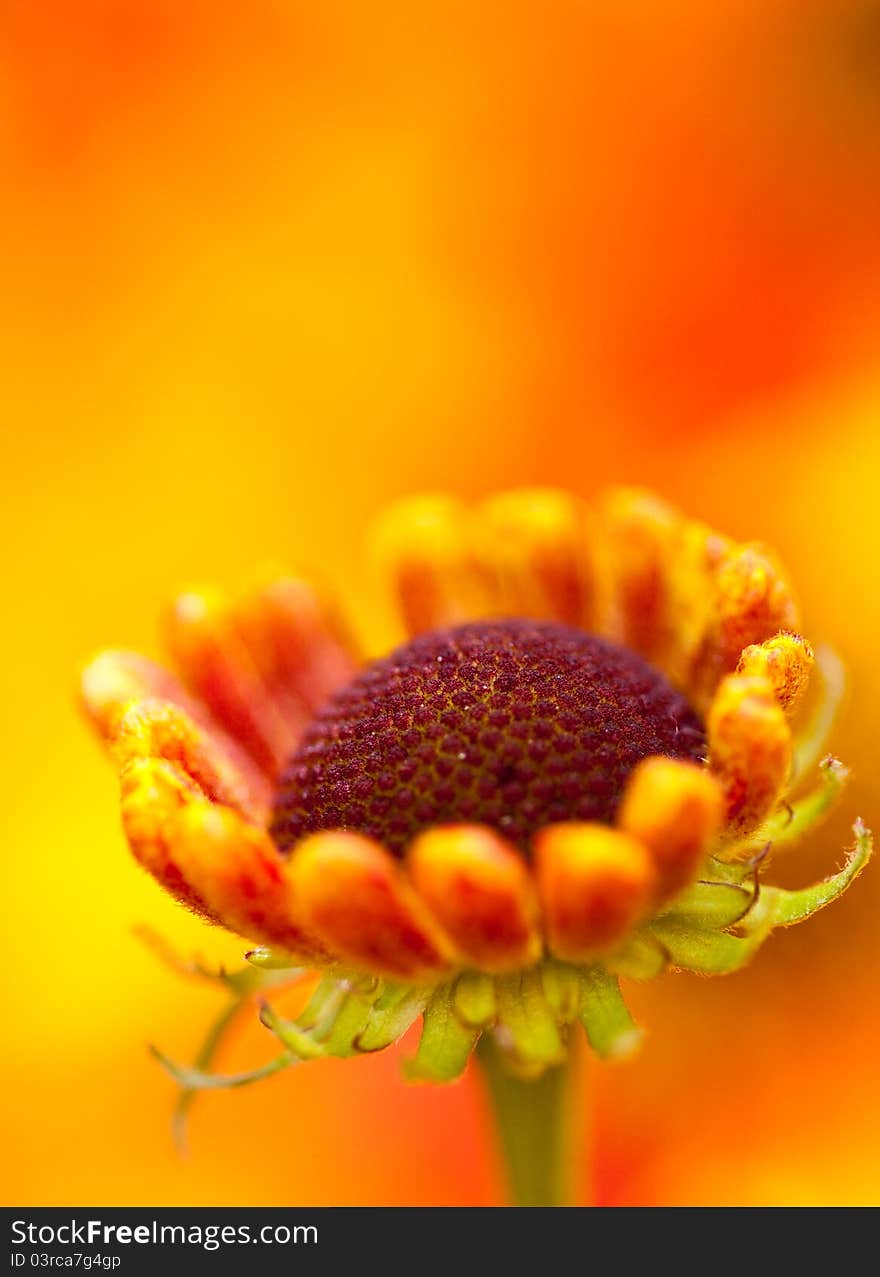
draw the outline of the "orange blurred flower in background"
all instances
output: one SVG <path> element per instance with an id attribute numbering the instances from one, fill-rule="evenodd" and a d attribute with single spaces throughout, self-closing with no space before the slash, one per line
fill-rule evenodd
<path id="1" fill-rule="evenodd" d="M 880 452 L 874 420 L 878 375 L 878 5 L 862 0 L 740 5 L 733 14 L 701 0 L 665 6 L 449 7 L 167 3 L 162 0 L 59 0 L 6 10 L 0 21 L 0 145 L 4 155 L 2 355 L 7 457 L 2 471 L 8 607 L 2 666 L 6 673 L 7 949 L 16 964 L 3 996 L 14 1047 L 3 1059 L 5 1137 L 16 1152 L 3 1193 L 19 1203 L 476 1203 L 494 1200 L 473 1081 L 430 1095 L 399 1083 L 394 1058 L 318 1063 L 258 1089 L 206 1100 L 194 1119 L 190 1160 L 179 1161 L 166 1134 L 171 1090 L 143 1051 L 144 1025 L 186 1056 L 211 995 L 160 970 L 126 932 L 124 919 L 148 922 L 184 950 L 236 953 L 148 890 L 104 819 L 113 786 L 69 705 L 74 669 L 103 641 L 144 648 L 170 577 L 231 580 L 255 561 L 313 547 L 310 567 L 344 581 L 366 616 L 369 599 L 352 551 L 365 523 L 388 497 L 431 486 L 474 496 L 507 484 L 561 483 L 590 493 L 607 480 L 649 483 L 712 523 L 775 543 L 800 584 L 808 630 L 842 651 L 858 692 L 835 743 L 854 771 L 851 805 L 806 844 L 795 877 L 820 877 L 853 809 L 877 826 L 871 743 L 880 703 L 873 648 L 880 607 L 869 583 L 880 540 L 875 498 Z M 636 993 L 635 1010 L 652 1028 L 651 1051 L 598 1077 L 594 1195 L 605 1202 L 875 1202 L 880 1105 L 871 1086 L 879 1042 L 875 874 L 856 894 L 762 953 L 748 971 L 711 987 L 670 976 Z M 228 1067 L 264 1050 L 262 1030 L 243 1026 Z M 372 1146 L 369 1164 L 339 1154 L 351 1129 Z M 748 1018 L 749 1033 L 726 1036 L 737 1014 Z"/>

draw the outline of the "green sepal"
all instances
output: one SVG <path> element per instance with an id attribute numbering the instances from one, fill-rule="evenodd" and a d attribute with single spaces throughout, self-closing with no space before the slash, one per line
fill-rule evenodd
<path id="1" fill-rule="evenodd" d="M 288 962 L 284 967 L 256 964 L 230 971 L 223 966 L 209 967 L 198 959 L 183 957 L 156 931 L 144 924 L 134 928 L 134 934 L 164 965 L 180 975 L 219 985 L 241 998 L 260 991 L 287 984 L 306 972 L 302 965 Z"/>
<path id="2" fill-rule="evenodd" d="M 790 804 L 786 804 L 774 813 L 738 850 L 747 851 L 754 850 L 769 842 L 773 850 L 789 845 L 804 836 L 833 805 L 839 796 L 849 776 L 849 770 L 837 759 L 828 754 L 819 765 L 819 782 L 815 787 Z"/>
<path id="3" fill-rule="evenodd" d="M 327 1053 L 324 1043 L 316 1039 L 309 1030 L 305 1030 L 295 1021 L 284 1019 L 267 1003 L 260 1008 L 260 1020 L 279 1040 L 286 1049 L 299 1060 L 308 1060 L 321 1057 Z"/>
<path id="4" fill-rule="evenodd" d="M 860 819 L 854 824 L 855 844 L 842 868 L 836 873 L 819 883 L 804 889 L 790 890 L 777 887 L 762 887 L 762 898 L 767 898 L 773 913 L 773 925 L 788 927 L 805 920 L 840 897 L 864 868 L 873 853 L 873 836 Z"/>
<path id="5" fill-rule="evenodd" d="M 193 1066 L 195 1073 L 200 1076 L 207 1074 L 234 1021 L 247 1003 L 245 998 L 237 997 L 227 1003 L 211 1023 Z M 172 1126 L 175 1143 L 181 1153 L 186 1152 L 186 1139 L 188 1116 L 200 1088 L 187 1086 L 181 1083 L 181 1089 L 173 1112 Z M 152 1054 L 169 1070 L 179 1068 L 151 1046 Z"/>
<path id="6" fill-rule="evenodd" d="M 770 849 L 769 844 L 765 843 L 746 858 L 726 860 L 716 856 L 710 856 L 703 867 L 702 880 L 710 883 L 743 886 L 756 881 L 761 864 L 765 861 Z M 727 848 L 726 852 L 732 851 L 736 855 L 736 849 Z"/>
<path id="7" fill-rule="evenodd" d="M 539 968 L 531 968 L 525 971 L 496 978 L 498 1009 L 495 1037 L 499 1046 L 521 1070 L 539 1071 L 566 1058 L 566 1045 L 561 1035 L 557 1019 L 547 1001 Z"/>
<path id="8" fill-rule="evenodd" d="M 181 1088 L 173 1114 L 173 1131 L 176 1145 L 183 1152 L 186 1146 L 186 1127 L 190 1110 L 197 1094 L 202 1090 L 242 1086 L 269 1076 L 294 1062 L 290 1057 L 280 1057 L 255 1070 L 229 1075 L 211 1073 L 211 1067 L 234 1021 L 255 994 L 292 983 L 302 972 L 297 968 L 262 970 L 251 966 L 228 972 L 223 966 L 212 970 L 197 960 L 182 960 L 162 938 L 146 928 L 139 928 L 139 936 L 163 962 L 179 973 L 220 985 L 232 995 L 211 1023 L 193 1065 L 178 1065 L 153 1045 L 149 1050 Z"/>
<path id="9" fill-rule="evenodd" d="M 816 666 L 821 682 L 821 695 L 808 721 L 799 733 L 794 753 L 792 768 L 793 779 L 796 783 L 813 768 L 825 752 L 827 740 L 843 699 L 846 686 L 846 673 L 842 661 L 830 647 L 822 645 L 815 649 Z"/>
<path id="10" fill-rule="evenodd" d="M 324 1042 L 326 1054 L 333 1057 L 346 1058 L 358 1054 L 357 1042 L 367 1026 L 374 1003 L 379 995 L 375 991 L 366 994 L 351 990 L 344 999 L 335 1018 L 331 1029 Z"/>
<path id="11" fill-rule="evenodd" d="M 758 946 L 758 942 L 752 941 L 723 932 L 714 932 L 686 926 L 671 919 L 661 919 L 652 926 L 652 930 L 667 951 L 671 966 L 700 974 L 714 975 L 730 973 L 744 966 Z"/>
<path id="12" fill-rule="evenodd" d="M 301 1059 L 310 1059 L 326 1055 L 345 1059 L 359 1052 L 359 1040 L 366 1029 L 375 1005 L 381 1000 L 384 990 L 383 982 L 373 979 L 354 981 L 327 974 L 319 983 L 306 1007 L 297 1020 L 284 1020 L 267 1004 L 261 1010 L 261 1020 L 279 1039 L 287 1049 Z"/>
<path id="13" fill-rule="evenodd" d="M 324 974 L 315 987 L 307 1005 L 300 1013 L 296 1022 L 301 1030 L 316 1030 L 329 1032 L 348 990 L 347 983 L 331 974 Z"/>
<path id="14" fill-rule="evenodd" d="M 151 1053 L 172 1077 L 185 1091 L 190 1092 L 212 1089 L 224 1089 L 240 1087 L 259 1081 L 292 1065 L 295 1061 L 294 1057 L 287 1051 L 253 1070 L 231 1074 L 218 1074 L 204 1071 L 196 1067 L 177 1065 L 154 1046 L 150 1046 Z"/>
<path id="15" fill-rule="evenodd" d="M 635 1023 L 620 991 L 618 979 L 601 964 L 580 969 L 581 1000 L 580 1005 L 580 1018 L 592 1049 L 603 1059 L 621 1059 L 632 1055 L 639 1047 L 644 1035 L 643 1030 Z"/>
<path id="16" fill-rule="evenodd" d="M 749 887 L 731 882 L 722 883 L 699 881 L 693 884 L 665 906 L 658 916 L 686 925 L 707 929 L 721 929 L 732 926 L 742 920 L 752 907 L 757 897 L 757 887 Z"/>
<path id="17" fill-rule="evenodd" d="M 430 995 L 430 990 L 422 987 L 386 984 L 384 990 L 372 1006 L 365 1026 L 353 1043 L 359 1053 L 367 1053 L 381 1050 L 393 1044 L 407 1031 L 423 1011 Z"/>
<path id="18" fill-rule="evenodd" d="M 577 970 L 573 967 L 546 957 L 540 968 L 542 987 L 547 1004 L 559 1023 L 569 1024 L 578 1019 L 580 1006 L 580 984 Z"/>
<path id="19" fill-rule="evenodd" d="M 260 946 L 246 952 L 244 956 L 246 961 L 259 970 L 268 971 L 284 971 L 289 972 L 297 968 L 301 970 L 307 969 L 309 965 L 308 959 L 286 951 Z"/>
<path id="20" fill-rule="evenodd" d="M 655 978 L 665 970 L 669 964 L 669 956 L 657 938 L 644 929 L 632 934 L 621 948 L 605 959 L 605 964 L 608 969 L 616 974 L 638 981 L 643 981 Z"/>
<path id="21" fill-rule="evenodd" d="M 435 989 L 425 1009 L 422 1031 L 416 1055 L 413 1059 L 404 1062 L 404 1072 L 409 1081 L 451 1082 L 462 1074 L 481 1032 L 481 1028 L 464 1024 L 456 1010 L 451 984 L 444 984 Z"/>
<path id="22" fill-rule="evenodd" d="M 463 973 L 455 982 L 453 989 L 453 1000 L 457 1016 L 467 1027 L 481 1028 L 494 1021 L 497 1014 L 497 1001 L 494 977 L 479 972 L 469 971 Z"/>

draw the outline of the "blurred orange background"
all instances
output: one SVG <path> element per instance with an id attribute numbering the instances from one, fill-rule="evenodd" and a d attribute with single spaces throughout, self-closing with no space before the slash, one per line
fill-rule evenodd
<path id="1" fill-rule="evenodd" d="M 174 1086 L 146 1054 L 147 1039 L 188 1059 L 219 996 L 164 969 L 131 933 L 147 922 L 184 952 L 234 959 L 240 948 L 176 909 L 130 861 L 118 825 L 115 778 L 73 708 L 77 667 L 103 644 L 155 650 L 155 620 L 166 597 L 190 581 L 229 581 L 269 555 L 315 568 L 345 591 L 364 626 L 371 614 L 358 554 L 366 522 L 388 497 L 428 487 L 475 494 L 513 483 L 562 483 L 588 494 L 610 480 L 643 482 L 726 531 L 775 543 L 799 581 L 808 630 L 843 652 L 855 688 L 834 743 L 855 774 L 838 814 L 777 869 L 786 882 L 809 882 L 837 864 L 856 814 L 880 827 L 875 781 L 880 453 L 880 4 L 859 0 L 684 0 L 620 3 L 367 5 L 269 0 L 49 0 L 0 10 L 0 376 L 6 617 L 2 628 L 5 934 L 2 1197 L 9 1204 L 494 1204 L 499 1178 L 474 1077 L 448 1089 L 405 1086 L 396 1056 L 311 1064 L 251 1089 L 204 1096 L 193 1113 L 190 1156 L 179 1158 L 169 1135 Z M 777 935 L 745 973 L 715 982 L 673 975 L 631 993 L 650 1038 L 635 1062 L 591 1068 L 593 1124 L 583 1139 L 583 1195 L 608 1204 L 880 1202 L 879 871 L 872 867 L 847 898 L 798 931 Z M 272 1053 L 265 1030 L 246 1024 L 222 1063 L 238 1068 Z"/>

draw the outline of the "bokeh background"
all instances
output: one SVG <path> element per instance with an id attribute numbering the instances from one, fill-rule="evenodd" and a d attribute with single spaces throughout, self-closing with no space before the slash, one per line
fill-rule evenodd
<path id="1" fill-rule="evenodd" d="M 835 742 L 855 774 L 840 812 L 777 869 L 787 882 L 812 880 L 837 864 L 857 813 L 880 826 L 876 765 L 880 428 L 880 3 L 863 0 L 717 0 L 347 4 L 294 0 L 51 0 L 0 7 L 0 387 L 4 457 L 0 477 L 5 583 L 2 646 L 3 907 L 2 1198 L 10 1204 L 491 1204 L 499 1194 L 476 1078 L 444 1090 L 404 1086 L 395 1055 L 301 1068 L 254 1089 L 205 1096 L 193 1113 L 190 1156 L 179 1158 L 170 1139 L 173 1086 L 146 1054 L 147 1039 L 188 1058 L 219 995 L 164 968 L 131 934 L 146 922 L 184 952 L 230 960 L 239 948 L 174 908 L 128 859 L 118 825 L 115 780 L 73 708 L 76 669 L 94 649 L 109 643 L 156 651 L 155 620 L 166 597 L 190 581 L 232 581 L 256 561 L 283 555 L 334 580 L 370 622 L 359 544 L 372 513 L 390 496 L 431 487 L 475 495 L 509 483 L 564 482 L 589 495 L 609 479 L 643 482 L 732 533 L 776 543 L 799 581 L 809 630 L 843 652 L 855 686 Z M 804 928 L 776 936 L 744 974 L 715 982 L 673 975 L 631 994 L 651 1037 L 637 1061 L 590 1070 L 594 1123 L 583 1139 L 583 1194 L 609 1204 L 880 1202 L 879 870 L 871 868 L 848 897 Z M 246 1022 L 222 1062 L 231 1069 L 267 1057 L 272 1047 L 260 1026 Z"/>

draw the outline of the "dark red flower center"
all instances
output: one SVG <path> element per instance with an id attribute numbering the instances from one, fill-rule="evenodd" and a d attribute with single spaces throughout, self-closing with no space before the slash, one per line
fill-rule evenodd
<path id="1" fill-rule="evenodd" d="M 627 778 L 640 759 L 655 754 L 696 761 L 705 756 L 704 728 L 684 698 L 660 674 L 634 653 L 570 627 L 536 621 L 506 620 L 476 623 L 423 635 L 366 668 L 319 713 L 283 772 L 275 805 L 272 834 L 281 849 L 290 849 L 305 833 L 341 827 L 369 834 L 400 855 L 417 832 L 436 824 L 484 822 L 527 850 L 531 837 L 547 823 L 569 820 L 612 821 Z"/>

